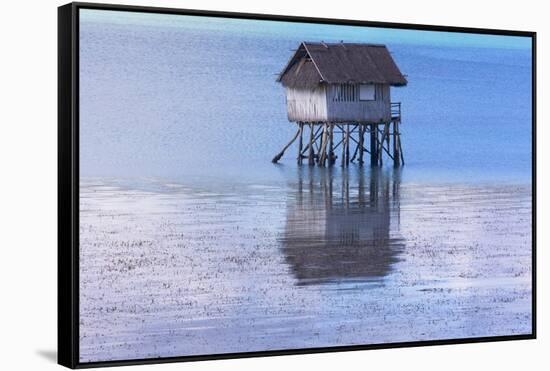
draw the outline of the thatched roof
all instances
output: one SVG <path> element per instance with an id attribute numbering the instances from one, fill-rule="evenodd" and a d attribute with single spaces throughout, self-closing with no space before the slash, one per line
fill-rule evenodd
<path id="1" fill-rule="evenodd" d="M 403 86 L 407 84 L 407 80 L 401 73 L 385 45 L 350 43 L 320 43 L 302 42 L 297 50 L 277 79 L 286 87 L 311 88 L 323 83 L 344 83 L 387 84 L 395 86 Z"/>

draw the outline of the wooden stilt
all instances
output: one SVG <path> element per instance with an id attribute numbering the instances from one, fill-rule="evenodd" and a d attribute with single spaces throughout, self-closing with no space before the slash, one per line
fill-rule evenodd
<path id="1" fill-rule="evenodd" d="M 388 133 L 386 137 L 387 151 L 389 152 L 391 148 L 390 143 L 390 137 L 391 123 L 388 123 L 389 127 L 388 125 Z"/>
<path id="2" fill-rule="evenodd" d="M 371 166 L 377 166 L 378 164 L 378 155 L 377 151 L 378 141 L 378 134 L 377 125 L 375 124 L 370 124 L 370 148 L 371 162 Z"/>
<path id="3" fill-rule="evenodd" d="M 350 159 L 349 140 L 349 134 L 350 136 L 349 129 L 349 124 L 347 124 L 346 127 L 346 142 L 345 146 L 346 150 L 346 166 L 349 166 Z"/>
<path id="4" fill-rule="evenodd" d="M 289 143 L 282 149 L 280 153 L 275 156 L 272 160 L 273 163 L 276 163 L 281 159 L 285 152 L 292 143 L 296 140 L 300 133 L 300 130 L 298 130 L 295 135 Z"/>
<path id="5" fill-rule="evenodd" d="M 333 138 L 334 132 L 334 125 L 333 125 L 329 123 L 329 165 L 333 165 L 335 161 L 334 148 L 334 142 Z"/>
<path id="6" fill-rule="evenodd" d="M 300 166 L 302 163 L 302 158 L 303 140 L 303 124 L 301 121 L 299 124 L 299 142 L 298 153 L 297 162 Z"/>
<path id="7" fill-rule="evenodd" d="M 344 167 L 345 165 L 345 159 L 346 151 L 345 153 L 346 147 L 346 132 L 342 125 L 342 151 L 341 166 Z"/>
<path id="8" fill-rule="evenodd" d="M 358 155 L 360 145 L 359 140 L 355 140 L 355 138 L 353 138 L 353 131 L 358 128 L 359 138 L 360 136 L 361 125 L 359 124 L 355 126 L 350 133 L 350 139 L 356 143 L 355 149 L 351 158 L 351 161 L 353 164 Z"/>
<path id="9" fill-rule="evenodd" d="M 310 133 L 309 148 L 308 161 L 308 165 L 314 165 L 314 145 L 313 147 L 314 139 L 314 127 L 313 123 L 311 123 L 309 124 L 310 128 Z"/>
<path id="10" fill-rule="evenodd" d="M 326 158 L 326 150 L 328 138 L 327 139 L 328 133 L 328 128 L 327 124 L 323 124 L 323 130 L 321 146 L 318 161 L 318 165 L 321 166 L 325 166 Z"/>
<path id="11" fill-rule="evenodd" d="M 276 164 L 283 156 L 286 151 L 299 137 L 297 163 L 302 164 L 307 155 L 309 165 L 327 166 L 327 161 L 329 166 L 334 164 L 338 156 L 334 152 L 341 143 L 342 147 L 342 156 L 341 163 L 343 167 L 347 167 L 358 158 L 358 164 L 364 165 L 364 152 L 371 152 L 371 166 L 383 166 L 383 153 L 386 152 L 389 158 L 393 160 L 395 168 L 405 164 L 401 140 L 399 119 L 395 119 L 385 123 L 375 124 L 351 124 L 316 123 L 320 126 L 315 129 L 315 122 L 306 123 L 298 122 L 298 130 L 294 136 L 271 161 Z M 334 127 L 342 131 L 342 141 L 334 141 Z M 308 143 L 304 143 L 304 125 L 309 125 L 310 132 Z M 370 131 L 370 151 L 365 148 L 365 131 Z M 355 142 L 356 147 L 350 149 L 350 141 Z M 351 136 L 357 129 L 358 137 Z M 378 129 L 379 125 L 384 125 L 382 130 Z M 353 149 L 352 157 L 350 152 Z M 392 142 L 393 135 L 393 149 Z"/>
<path id="12" fill-rule="evenodd" d="M 354 151 L 353 156 L 352 155 L 351 159 L 352 164 L 355 160 L 358 154 L 359 148 L 359 144 L 358 141 Z M 351 135 L 350 138 L 350 139 L 354 139 Z"/>
<path id="13" fill-rule="evenodd" d="M 389 123 L 385 123 L 384 125 L 384 129 L 380 141 L 379 145 L 377 149 L 379 161 L 379 165 L 382 166 L 383 164 L 383 146 L 389 131 Z"/>
<path id="14" fill-rule="evenodd" d="M 393 153 L 394 167 L 399 167 L 400 165 L 399 145 L 398 141 L 399 141 L 398 135 L 399 137 L 398 130 L 398 122 L 397 120 L 393 122 Z"/>
<path id="15" fill-rule="evenodd" d="M 362 165 L 363 165 L 364 141 L 364 125 L 362 124 L 360 124 L 359 129 L 359 145 L 358 143 L 359 151 L 359 164 Z"/>

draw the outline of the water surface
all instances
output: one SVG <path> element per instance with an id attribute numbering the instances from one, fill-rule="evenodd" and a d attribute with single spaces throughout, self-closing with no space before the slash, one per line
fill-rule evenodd
<path id="1" fill-rule="evenodd" d="M 80 301 L 81 361 L 88 361 L 239 352 L 519 334 L 531 333 L 531 286 L 530 187 L 520 186 L 497 186 L 402 184 L 398 173 L 334 174 L 324 169 L 296 173 L 296 181 L 283 186 L 243 185 L 230 190 L 214 185 L 197 188 L 147 179 L 128 187 L 123 180 L 93 179 L 81 184 L 81 297 Z"/>
<path id="2" fill-rule="evenodd" d="M 531 330 L 531 52 L 529 39 L 351 27 L 213 20 L 189 17 L 82 11 L 80 30 L 80 354 L 81 362 L 443 339 L 528 334 Z M 403 169 L 297 167 L 293 147 L 278 166 L 269 162 L 297 130 L 286 118 L 283 88 L 274 81 L 301 40 L 385 43 L 410 83 L 406 88 L 392 89 L 392 100 L 403 103 L 402 139 L 406 165 Z"/>

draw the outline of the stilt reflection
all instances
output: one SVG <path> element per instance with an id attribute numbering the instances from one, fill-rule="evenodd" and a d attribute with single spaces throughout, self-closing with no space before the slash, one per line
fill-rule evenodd
<path id="1" fill-rule="evenodd" d="M 379 169 L 366 169 L 356 168 L 344 169 L 299 167 L 298 181 L 289 200 L 284 236 L 281 241 L 285 259 L 289 266 L 299 285 L 317 284 L 343 280 L 367 280 L 380 279 L 389 273 L 403 246 L 403 241 L 399 236 L 399 205 L 400 169 L 385 172 Z"/>

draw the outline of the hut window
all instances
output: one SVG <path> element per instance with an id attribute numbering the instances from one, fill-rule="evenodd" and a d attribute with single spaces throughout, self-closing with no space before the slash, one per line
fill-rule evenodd
<path id="1" fill-rule="evenodd" d="M 361 84 L 360 86 L 359 99 L 362 101 L 371 101 L 376 99 L 375 89 L 375 85 L 371 84 Z"/>
<path id="2" fill-rule="evenodd" d="M 352 102 L 358 100 L 358 90 L 356 85 L 350 84 L 341 84 L 334 86 L 333 91 L 332 101 L 337 102 Z"/>

